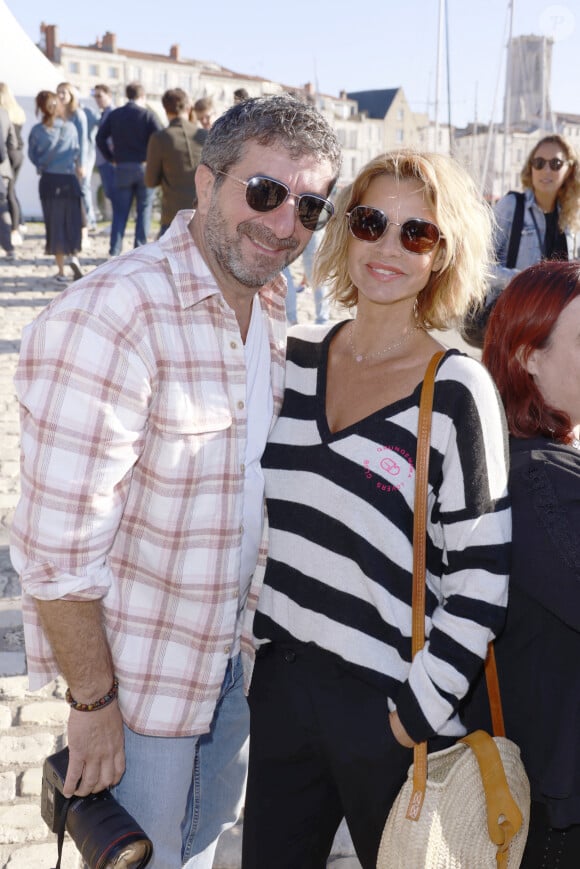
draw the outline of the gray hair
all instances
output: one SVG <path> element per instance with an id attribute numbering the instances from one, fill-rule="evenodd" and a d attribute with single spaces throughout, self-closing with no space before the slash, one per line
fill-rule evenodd
<path id="1" fill-rule="evenodd" d="M 252 98 L 234 105 L 218 118 L 210 130 L 202 151 L 202 162 L 214 171 L 226 172 L 243 158 L 246 142 L 255 141 L 262 145 L 282 145 L 294 159 L 313 154 L 320 162 L 329 161 L 336 181 L 342 162 L 340 143 L 335 133 L 320 113 L 310 105 L 289 94 Z"/>

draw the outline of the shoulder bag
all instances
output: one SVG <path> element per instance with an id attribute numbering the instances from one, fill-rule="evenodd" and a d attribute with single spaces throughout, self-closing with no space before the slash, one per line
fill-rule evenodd
<path id="1" fill-rule="evenodd" d="M 451 747 L 428 755 L 426 741 L 414 746 L 414 762 L 388 816 L 378 852 L 377 869 L 518 869 L 527 839 L 530 805 L 529 785 L 518 747 L 505 736 L 493 647 L 490 643 L 485 670 L 492 717 L 494 738 L 480 729 L 464 737 Z M 422 387 L 419 415 L 416 466 L 413 548 L 412 650 L 413 657 L 424 646 L 427 488 L 432 406 L 435 374 L 442 353 L 436 353 L 430 361 Z"/>

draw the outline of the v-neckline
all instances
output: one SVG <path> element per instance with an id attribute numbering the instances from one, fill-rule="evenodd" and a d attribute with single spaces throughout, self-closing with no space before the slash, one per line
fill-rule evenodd
<path id="1" fill-rule="evenodd" d="M 322 342 L 320 361 L 318 367 L 316 385 L 317 427 L 322 442 L 338 440 L 347 436 L 377 416 L 393 415 L 396 409 L 417 403 L 417 399 L 423 382 L 420 382 L 411 393 L 364 416 L 343 428 L 333 431 L 329 426 L 326 406 L 328 374 L 328 360 L 331 341 L 338 331 L 350 323 L 351 318 L 338 323 L 328 331 Z"/>

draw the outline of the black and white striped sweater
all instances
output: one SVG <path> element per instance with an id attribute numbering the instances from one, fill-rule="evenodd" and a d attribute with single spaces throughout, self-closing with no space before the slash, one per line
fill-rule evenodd
<path id="1" fill-rule="evenodd" d="M 289 333 L 284 404 L 263 456 L 270 535 L 269 556 L 254 626 L 256 641 L 295 639 L 313 643 L 339 656 L 348 667 L 384 690 L 390 709 L 397 708 L 403 725 L 415 740 L 464 732 L 455 711 L 480 666 L 489 640 L 502 627 L 507 597 L 511 520 L 507 490 L 507 442 L 502 407 L 489 375 L 478 362 L 453 350 L 446 353 L 438 368 L 435 387 L 429 477 L 428 513 L 426 646 L 411 665 L 412 538 L 416 441 L 420 386 L 410 395 L 333 435 L 324 416 L 328 345 L 339 324 L 330 327 L 297 327 Z"/>

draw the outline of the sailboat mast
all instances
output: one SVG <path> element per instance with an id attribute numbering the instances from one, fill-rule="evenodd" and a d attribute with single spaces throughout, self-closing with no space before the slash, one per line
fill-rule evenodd
<path id="1" fill-rule="evenodd" d="M 503 143 L 502 166 L 502 190 L 505 191 L 510 185 L 506 181 L 507 154 L 508 148 L 508 140 L 511 136 L 510 125 L 511 127 L 511 90 L 512 68 L 512 44 L 513 28 L 514 6 L 514 0 L 509 0 L 508 6 L 510 14 L 509 34 L 507 48 L 506 78 L 505 85 L 504 109 L 503 128 Z"/>
<path id="2" fill-rule="evenodd" d="M 439 0 L 438 38 L 437 43 L 436 77 L 435 88 L 435 92 L 434 113 L 435 117 L 434 126 L 434 136 L 435 138 L 433 150 L 437 153 L 439 152 L 439 104 L 440 88 L 442 47 L 443 35 L 443 16 L 444 12 L 443 5 L 443 0 Z"/>

